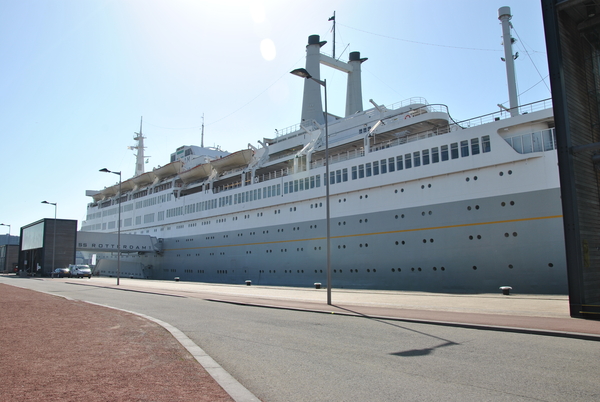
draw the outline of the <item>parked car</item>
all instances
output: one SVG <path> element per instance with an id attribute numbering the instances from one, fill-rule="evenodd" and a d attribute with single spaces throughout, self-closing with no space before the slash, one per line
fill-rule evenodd
<path id="1" fill-rule="evenodd" d="M 82 265 L 79 264 L 75 265 L 70 265 L 70 273 L 71 277 L 75 277 L 80 278 L 84 277 L 91 278 L 92 274 L 90 267 L 87 265 Z"/>
<path id="2" fill-rule="evenodd" d="M 71 277 L 71 273 L 69 268 L 56 268 L 53 273 L 52 276 L 53 277 L 63 278 L 64 277 Z"/>

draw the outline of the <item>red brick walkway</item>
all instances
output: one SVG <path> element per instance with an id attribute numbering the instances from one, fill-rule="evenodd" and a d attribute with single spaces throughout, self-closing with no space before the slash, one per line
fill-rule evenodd
<path id="1" fill-rule="evenodd" d="M 0 284 L 0 355 L 2 378 L 0 385 L 0 401 L 170 401 L 232 401 L 229 396 L 191 355 L 163 328 L 152 322 L 128 313 L 6 285 Z"/>

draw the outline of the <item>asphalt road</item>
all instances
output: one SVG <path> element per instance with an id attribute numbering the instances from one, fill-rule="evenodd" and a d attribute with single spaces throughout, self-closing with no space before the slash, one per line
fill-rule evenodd
<path id="1" fill-rule="evenodd" d="M 354 317 L 251 307 L 204 301 L 199 299 L 100 288 L 41 280 L 13 281 L 6 283 L 89 301 L 146 314 L 169 323 L 182 331 L 255 395 L 265 401 L 479 401 L 587 401 L 600 400 L 600 387 L 597 380 L 600 367 L 600 349 L 597 342 L 535 335 L 480 330 Z"/>

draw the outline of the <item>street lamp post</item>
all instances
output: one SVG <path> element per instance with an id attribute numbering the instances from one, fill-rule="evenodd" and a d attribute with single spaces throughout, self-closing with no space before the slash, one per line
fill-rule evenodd
<path id="1" fill-rule="evenodd" d="M 121 188 L 122 180 L 121 171 L 116 172 L 108 170 L 107 167 L 99 170 L 100 172 L 111 173 L 115 174 L 119 176 L 119 181 L 118 202 L 117 200 L 118 208 L 118 219 L 117 226 L 118 232 L 117 247 L 118 251 L 117 258 L 117 286 L 121 285 L 120 284 L 120 245 L 121 223 Z"/>
<path id="2" fill-rule="evenodd" d="M 55 256 L 56 236 L 56 228 L 57 208 L 57 203 L 52 203 L 47 201 L 43 201 L 40 203 L 46 204 L 53 205 L 55 209 L 55 213 L 53 227 L 54 227 L 53 236 L 53 243 L 52 264 L 52 269 L 50 275 L 52 276 L 54 272 L 55 268 Z"/>
<path id="3" fill-rule="evenodd" d="M 10 237 L 11 225 L 2 223 L 0 223 L 0 226 L 8 226 L 8 235 L 7 233 L 8 238 L 6 246 L 5 259 L 3 270 L 6 271 L 8 263 L 8 258 L 10 246 Z"/>
<path id="4" fill-rule="evenodd" d="M 309 74 L 307 70 L 303 68 L 292 70 L 291 74 L 307 79 L 310 79 L 324 87 L 325 111 L 325 160 L 326 158 L 325 167 L 326 207 L 326 243 L 327 265 L 327 304 L 331 306 L 331 251 L 330 242 L 331 238 L 330 233 L 330 188 L 329 157 L 328 134 L 328 130 L 327 89 L 326 80 L 320 80 L 313 77 Z"/>

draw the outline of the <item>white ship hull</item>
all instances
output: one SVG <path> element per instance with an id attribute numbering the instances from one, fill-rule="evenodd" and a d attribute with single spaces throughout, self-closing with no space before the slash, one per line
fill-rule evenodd
<path id="1" fill-rule="evenodd" d="M 566 294 L 567 286 L 562 214 L 551 104 L 544 102 L 520 107 L 520 115 L 498 113 L 455 124 L 444 105 L 430 105 L 420 97 L 390 108 L 380 106 L 343 117 L 328 116 L 329 165 L 330 175 L 326 177 L 324 117 L 310 108 L 320 103 L 319 89 L 306 85 L 304 95 L 303 124 L 282 132 L 276 139 L 263 139 L 262 148 L 248 149 L 228 156 L 216 149 L 179 147 L 167 166 L 177 165 L 177 169 L 154 170 L 155 179 L 113 196 L 117 185 L 94 193 L 82 231 L 113 233 L 118 232 L 117 211 L 121 207 L 121 233 L 154 236 L 162 241 L 162 252 L 128 253 L 121 256 L 121 275 L 130 277 L 230 283 L 272 285 L 311 286 L 317 282 L 326 285 L 326 182 L 330 189 L 331 261 L 332 287 L 412 290 L 439 292 L 497 292 L 500 286 L 510 286 L 518 293 Z M 116 253 L 99 253 L 97 273 L 117 276 Z M 320 41 L 312 36 L 307 47 L 307 67 L 318 65 Z M 356 65 L 365 60 L 355 53 L 349 62 L 349 71 L 360 72 Z M 349 74 L 349 91 L 355 93 L 361 77 Z M 354 111 L 361 107 L 352 97 L 346 110 Z"/>

